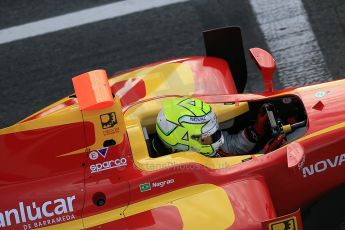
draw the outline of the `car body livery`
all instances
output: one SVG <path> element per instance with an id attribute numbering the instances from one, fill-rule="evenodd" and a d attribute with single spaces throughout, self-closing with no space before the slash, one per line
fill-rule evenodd
<path id="1" fill-rule="evenodd" d="M 265 92 L 258 94 L 243 93 L 246 82 L 246 67 L 239 27 L 229 27 L 204 32 L 207 56 L 195 56 L 169 60 L 145 66 L 108 78 L 104 70 L 97 70 L 85 73 L 73 78 L 75 93 L 47 107 L 12 126 L 0 130 L 0 229 L 7 229 L 99 229 L 221 229 L 302 229 L 302 212 L 345 182 L 345 80 L 341 80 L 297 88 L 274 91 L 272 85 L 274 61 L 269 54 L 258 48 L 251 49 L 252 57 L 264 76 Z M 286 131 L 286 143 L 267 153 L 263 152 L 264 143 L 247 155 L 216 158 L 208 158 L 194 151 L 160 154 L 152 150 L 152 139 L 157 137 L 155 126 L 156 118 L 164 100 L 178 97 L 194 97 L 209 103 L 217 116 L 221 127 L 236 131 L 255 120 L 258 109 L 264 104 L 273 105 L 283 125 L 301 124 L 294 130 Z"/>

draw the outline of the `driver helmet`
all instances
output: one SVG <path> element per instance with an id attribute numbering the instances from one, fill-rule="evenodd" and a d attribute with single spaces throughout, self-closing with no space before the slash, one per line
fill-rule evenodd
<path id="1" fill-rule="evenodd" d="M 156 129 L 159 137 L 166 146 L 174 151 L 187 151 L 189 150 L 198 152 L 206 156 L 212 157 L 224 142 L 224 138 L 219 128 L 219 124 L 217 118 L 209 104 L 206 103 L 198 99 L 192 98 L 177 98 L 179 99 L 164 100 L 163 106 L 158 115 L 156 125 Z"/>

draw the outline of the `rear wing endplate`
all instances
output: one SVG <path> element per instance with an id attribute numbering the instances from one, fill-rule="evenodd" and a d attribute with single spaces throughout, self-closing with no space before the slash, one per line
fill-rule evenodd
<path id="1" fill-rule="evenodd" d="M 216 57 L 226 60 L 230 68 L 238 93 L 243 93 L 246 85 L 247 79 L 247 70 L 242 38 L 241 31 L 240 27 L 224 27 L 202 32 L 207 56 Z"/>

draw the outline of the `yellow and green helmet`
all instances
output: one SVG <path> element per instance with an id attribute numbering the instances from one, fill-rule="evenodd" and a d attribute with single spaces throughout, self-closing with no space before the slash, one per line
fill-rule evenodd
<path id="1" fill-rule="evenodd" d="M 219 124 L 216 116 L 208 104 L 198 99 L 192 98 L 177 98 L 179 99 L 164 100 L 162 108 L 157 116 L 156 129 L 159 137 L 166 146 L 174 150 L 182 151 L 186 151 L 190 150 L 199 152 L 207 156 L 214 156 L 216 152 L 224 142 L 224 138 L 219 128 Z"/>

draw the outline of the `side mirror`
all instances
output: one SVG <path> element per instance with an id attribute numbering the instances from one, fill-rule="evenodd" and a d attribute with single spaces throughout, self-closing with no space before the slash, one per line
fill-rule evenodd
<path id="1" fill-rule="evenodd" d="M 72 78 L 72 80 L 75 91 L 77 97 L 80 110 L 84 110 L 86 111 L 102 109 L 113 105 L 114 101 L 108 80 L 107 75 L 105 70 L 95 70 L 93 71 L 87 72 Z"/>
<path id="2" fill-rule="evenodd" d="M 251 48 L 250 50 L 249 48 L 251 58 L 257 66 L 261 72 L 263 78 L 264 84 L 264 92 L 273 92 L 273 84 L 272 77 L 273 79 L 273 74 L 276 68 L 276 64 L 274 59 L 271 54 L 264 50 L 260 48 Z"/>

